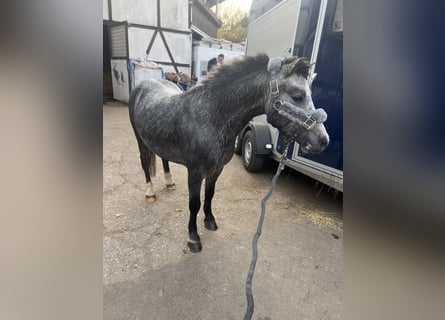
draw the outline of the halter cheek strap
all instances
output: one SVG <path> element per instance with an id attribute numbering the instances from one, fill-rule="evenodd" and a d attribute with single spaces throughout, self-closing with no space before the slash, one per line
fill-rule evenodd
<path id="1" fill-rule="evenodd" d="M 282 101 L 278 99 L 279 95 L 279 86 L 277 78 L 277 73 L 281 70 L 282 64 L 282 59 L 279 57 L 270 58 L 267 67 L 267 71 L 271 74 L 270 89 L 272 107 L 276 110 L 278 114 L 282 116 L 295 123 L 299 123 L 308 130 L 312 129 L 316 123 L 322 123 L 326 121 L 327 117 L 326 112 L 322 109 L 317 109 L 309 113 L 291 103 Z"/>
<path id="2" fill-rule="evenodd" d="M 276 98 L 279 94 L 279 87 L 277 78 L 277 74 L 281 69 L 282 63 L 282 59 L 279 57 L 274 57 L 269 59 L 267 67 L 267 71 L 270 73 L 272 77 L 270 83 L 270 88 L 271 96 Z"/>

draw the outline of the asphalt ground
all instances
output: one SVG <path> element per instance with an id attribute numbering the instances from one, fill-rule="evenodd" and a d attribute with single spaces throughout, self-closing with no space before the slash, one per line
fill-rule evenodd
<path id="1" fill-rule="evenodd" d="M 104 319 L 201 319 L 242 319 L 246 310 L 245 284 L 251 258 L 251 246 L 260 213 L 261 200 L 268 191 L 276 166 L 272 164 L 262 172 L 253 174 L 244 170 L 240 156 L 235 155 L 223 171 L 216 185 L 213 210 L 219 229 L 215 232 L 204 229 L 202 208 L 198 215 L 198 228 L 203 247 L 201 253 L 190 253 L 187 247 L 188 199 L 186 167 L 171 162 L 171 172 L 178 189 L 166 190 L 160 158 L 157 159 L 158 173 L 153 179 L 157 202 L 150 204 L 145 201 L 145 178 L 140 164 L 138 147 L 128 117 L 128 106 L 114 101 L 103 106 L 103 251 Z M 342 195 L 319 185 L 313 180 L 286 168 L 279 179 L 276 188 L 267 203 L 265 220 L 258 246 L 258 258 L 253 283 L 255 309 L 253 320 L 280 319 L 318 320 L 341 319 L 343 278 L 342 273 L 343 246 Z"/>

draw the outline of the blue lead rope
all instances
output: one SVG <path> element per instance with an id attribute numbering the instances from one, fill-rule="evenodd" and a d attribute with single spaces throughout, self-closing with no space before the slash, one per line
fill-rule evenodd
<path id="1" fill-rule="evenodd" d="M 265 215 L 265 206 L 268 199 L 271 195 L 274 189 L 279 176 L 281 172 L 284 168 L 284 160 L 287 155 L 289 144 L 287 142 L 275 175 L 272 180 L 270 188 L 266 196 L 262 199 L 261 206 L 261 212 L 256 232 L 253 239 L 252 246 L 252 258 L 246 282 L 247 309 L 244 316 L 244 320 L 249 320 L 252 318 L 254 310 L 254 302 L 252 290 L 252 284 L 257 258 L 257 248 L 258 240 L 261 234 L 262 227 Z"/>

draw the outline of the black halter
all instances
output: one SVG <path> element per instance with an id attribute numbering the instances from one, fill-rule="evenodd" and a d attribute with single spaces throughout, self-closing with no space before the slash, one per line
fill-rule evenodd
<path id="1" fill-rule="evenodd" d="M 282 59 L 279 57 L 269 58 L 267 71 L 271 73 L 270 89 L 272 108 L 277 111 L 277 113 L 291 121 L 299 124 L 308 130 L 312 129 L 316 123 L 322 123 L 326 121 L 327 115 L 325 111 L 320 108 L 310 112 L 306 112 L 306 111 L 289 102 L 284 102 L 278 98 L 280 93 L 278 80 L 277 79 L 277 73 L 281 70 L 282 64 Z"/>

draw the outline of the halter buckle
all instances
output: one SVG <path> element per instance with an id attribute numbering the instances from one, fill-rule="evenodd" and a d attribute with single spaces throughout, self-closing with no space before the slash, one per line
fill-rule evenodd
<path id="1" fill-rule="evenodd" d="M 279 93 L 279 87 L 277 79 L 274 79 L 270 81 L 270 85 L 271 95 L 273 96 L 277 96 Z"/>
<path id="2" fill-rule="evenodd" d="M 284 103 L 280 100 L 275 100 L 277 101 L 274 101 L 272 105 L 274 110 L 279 111 L 280 111 L 280 109 L 283 104 Z"/>
<path id="3" fill-rule="evenodd" d="M 317 121 L 316 120 L 312 115 L 308 115 L 305 120 L 306 121 L 302 122 L 302 125 L 308 130 L 312 129 L 314 125 L 315 125 Z"/>

